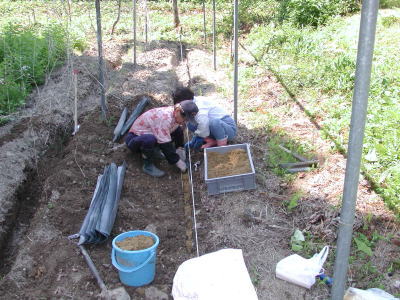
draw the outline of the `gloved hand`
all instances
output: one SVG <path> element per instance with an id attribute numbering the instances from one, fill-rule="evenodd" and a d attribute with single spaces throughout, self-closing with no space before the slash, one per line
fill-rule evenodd
<path id="1" fill-rule="evenodd" d="M 176 152 L 179 156 L 182 161 L 186 161 L 186 152 L 184 148 L 180 147 L 176 149 Z"/>
<path id="2" fill-rule="evenodd" d="M 192 132 L 196 131 L 197 129 L 197 125 L 193 124 L 189 122 L 187 124 L 187 128 Z"/>
<path id="3" fill-rule="evenodd" d="M 185 144 L 185 150 L 188 151 L 190 147 L 190 149 L 199 150 L 200 148 L 203 144 L 204 140 L 203 138 L 198 136 L 194 136 L 191 140 L 191 141 Z"/>

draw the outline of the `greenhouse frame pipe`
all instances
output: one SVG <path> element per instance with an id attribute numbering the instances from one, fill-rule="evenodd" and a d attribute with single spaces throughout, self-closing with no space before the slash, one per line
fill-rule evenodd
<path id="1" fill-rule="evenodd" d="M 122 112 L 119 120 L 116 127 L 115 128 L 113 134 L 114 132 L 114 136 L 112 141 L 115 142 L 119 139 L 121 131 L 126 120 L 128 112 L 127 108 L 125 107 Z"/>
<path id="2" fill-rule="evenodd" d="M 90 257 L 90 256 L 87 251 L 83 245 L 79 245 L 78 247 L 80 248 L 81 252 L 89 267 L 89 268 L 94 276 L 99 286 L 102 291 L 107 289 L 105 284 L 100 275 L 98 271 Z"/>
<path id="3" fill-rule="evenodd" d="M 96 0 L 95 3 L 96 14 L 97 32 L 98 53 L 99 69 L 99 80 L 101 92 L 100 98 L 100 102 L 102 113 L 103 118 L 106 119 L 107 115 L 107 109 L 105 93 L 105 89 L 104 68 L 103 50 L 102 45 L 102 34 L 101 17 L 100 0 Z"/>
<path id="4" fill-rule="evenodd" d="M 205 47 L 207 43 L 206 24 L 206 13 L 205 4 L 205 0 L 202 1 L 203 17 L 203 28 L 204 42 Z"/>
<path id="5" fill-rule="evenodd" d="M 148 13 L 148 9 L 147 0 L 144 1 L 145 15 L 145 44 L 147 48 L 148 40 L 148 18 L 149 20 Z"/>
<path id="6" fill-rule="evenodd" d="M 182 63 L 183 59 L 183 53 L 182 38 L 182 27 L 180 27 L 179 39 L 180 49 L 180 60 Z"/>
<path id="7" fill-rule="evenodd" d="M 132 0 L 133 2 L 133 62 L 135 68 L 136 66 L 136 0 Z"/>
<path id="8" fill-rule="evenodd" d="M 216 71 L 216 5 L 215 0 L 213 0 L 213 63 L 214 71 Z"/>
<path id="9" fill-rule="evenodd" d="M 335 262 L 331 300 L 342 300 L 343 298 L 347 274 L 348 264 L 348 260 L 350 252 L 354 219 L 362 152 L 367 110 L 368 98 L 370 84 L 372 60 L 374 47 L 377 18 L 379 6 L 379 0 L 371 0 L 369 1 L 363 1 L 361 15 L 355 82 L 348 149 L 348 157 L 346 167 L 343 196 L 342 207 L 340 215 L 340 224 L 338 233 L 336 257 Z"/>
<path id="10" fill-rule="evenodd" d="M 236 125 L 237 123 L 237 116 L 238 96 L 238 26 L 238 0 L 234 0 L 234 118 Z"/>

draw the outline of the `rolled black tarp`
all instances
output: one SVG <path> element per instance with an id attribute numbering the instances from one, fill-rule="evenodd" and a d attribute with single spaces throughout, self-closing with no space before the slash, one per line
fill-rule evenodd
<path id="1" fill-rule="evenodd" d="M 89 243 L 100 243 L 106 240 L 109 236 L 115 220 L 122 188 L 126 167 L 125 161 L 118 169 L 115 163 L 105 167 L 103 174 L 99 176 L 97 182 L 94 194 L 87 214 L 79 232 L 79 240 L 78 245 Z"/>
<path id="2" fill-rule="evenodd" d="M 122 135 L 120 134 L 124 124 L 125 124 L 126 119 L 128 114 L 128 109 L 125 107 L 122 112 L 119 120 L 117 124 L 116 129 L 115 127 L 113 134 L 114 132 L 113 142 L 116 142 L 119 138 Z"/>
<path id="3" fill-rule="evenodd" d="M 145 95 L 142 95 L 140 101 L 128 119 L 125 123 L 121 130 L 120 135 L 121 136 L 123 136 L 130 128 L 134 122 L 140 115 L 145 107 L 150 101 L 150 97 Z"/>
<path id="4" fill-rule="evenodd" d="M 96 231 L 98 232 L 103 236 L 107 238 L 110 234 L 116 217 L 119 201 L 126 169 L 126 163 L 124 162 L 122 166 L 118 167 L 118 169 L 115 169 L 116 174 L 115 177 L 113 176 L 110 182 L 110 186 L 105 206 L 104 206 L 100 220 L 96 227 Z"/>

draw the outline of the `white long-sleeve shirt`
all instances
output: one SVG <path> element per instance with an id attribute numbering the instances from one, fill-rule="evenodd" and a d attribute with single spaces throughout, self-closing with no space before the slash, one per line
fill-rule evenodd
<path id="1" fill-rule="evenodd" d="M 199 110 L 195 117 L 195 121 L 197 122 L 197 129 L 194 133 L 199 136 L 204 138 L 210 135 L 209 120 L 214 119 L 221 119 L 228 115 L 227 111 L 217 104 L 212 98 L 202 96 L 198 96 L 193 99 Z"/>

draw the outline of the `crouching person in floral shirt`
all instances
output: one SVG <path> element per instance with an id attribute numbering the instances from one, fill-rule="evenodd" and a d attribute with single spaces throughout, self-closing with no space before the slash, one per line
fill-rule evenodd
<path id="1" fill-rule="evenodd" d="M 184 142 L 183 131 L 181 127 L 185 122 L 193 121 L 195 116 L 198 112 L 197 105 L 192 101 L 183 101 L 173 106 L 155 108 L 146 112 L 137 118 L 130 129 L 125 141 L 128 148 L 135 152 L 141 152 L 144 160 L 143 172 L 155 177 L 160 177 L 166 173 L 158 168 L 154 165 L 154 160 L 161 155 L 165 157 L 169 164 L 176 165 L 182 172 L 186 171 L 185 153 L 183 147 Z M 159 151 L 161 149 L 162 155 Z"/>

